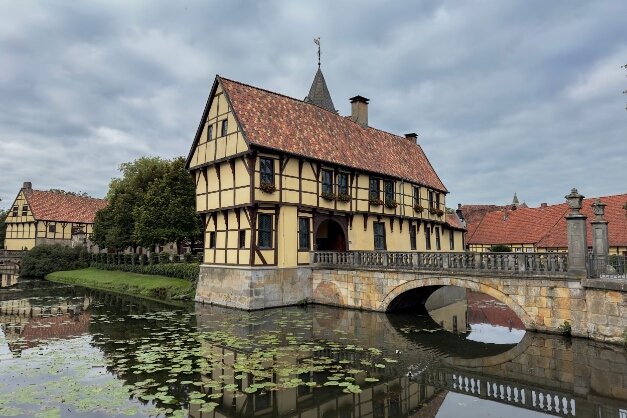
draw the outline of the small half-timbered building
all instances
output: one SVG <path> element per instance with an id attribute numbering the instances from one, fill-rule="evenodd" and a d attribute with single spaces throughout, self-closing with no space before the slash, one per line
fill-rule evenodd
<path id="1" fill-rule="evenodd" d="M 413 133 L 402 137 L 368 126 L 368 99 L 358 96 L 351 98 L 352 114 L 347 117 L 340 116 L 335 109 L 319 68 L 306 100 L 300 100 L 217 76 L 208 99 L 187 160 L 187 167 L 196 182 L 197 208 L 205 226 L 204 270 L 228 272 L 229 277 L 240 275 L 249 277 L 251 269 L 261 275 L 293 276 L 298 268 L 309 265 L 311 250 L 464 251 L 463 228 L 455 214 L 445 214 L 445 197 L 448 192 L 428 160 Z"/>
<path id="2" fill-rule="evenodd" d="M 84 245 L 88 248 L 93 247 L 89 239 L 92 229 L 96 211 L 106 206 L 107 200 L 70 195 L 48 191 L 33 190 L 31 182 L 25 182 L 17 196 L 6 218 L 6 233 L 4 248 L 10 250 L 27 250 L 39 244 L 52 244 L 57 243 L 68 246 Z"/>

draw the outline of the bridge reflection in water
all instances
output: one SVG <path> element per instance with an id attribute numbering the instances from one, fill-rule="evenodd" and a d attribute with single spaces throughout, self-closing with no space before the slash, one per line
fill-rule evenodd
<path id="1" fill-rule="evenodd" d="M 306 332 L 315 341 L 335 342 L 337 346 L 310 353 L 308 357 L 327 358 L 339 364 L 347 364 L 363 371 L 355 375 L 355 383 L 361 385 L 362 393 L 342 393 L 341 389 L 300 386 L 292 390 L 271 391 L 233 398 L 233 392 L 224 391 L 221 405 L 212 412 L 199 412 L 199 406 L 190 405 L 190 416 L 201 418 L 222 416 L 257 417 L 283 416 L 309 418 L 408 417 L 434 417 L 444 407 L 453 393 L 470 396 L 481 402 L 492 402 L 517 408 L 516 416 L 533 416 L 537 413 L 566 417 L 623 418 L 627 412 L 627 360 L 623 348 L 583 339 L 568 339 L 554 335 L 527 333 L 518 343 L 488 344 L 466 339 L 472 332 L 446 332 L 431 318 L 407 320 L 408 316 L 338 309 L 324 306 L 312 306 L 307 308 L 311 315 L 311 330 L 299 329 L 267 318 L 283 315 L 283 310 L 266 310 L 264 324 L 243 328 L 242 337 L 275 333 Z M 217 321 L 240 321 L 237 311 L 197 304 L 196 318 L 199 331 L 208 329 Z M 376 367 L 367 351 L 346 350 L 347 341 L 356 340 L 364 347 L 376 347 L 387 353 L 401 352 L 393 363 L 385 363 L 385 368 Z M 231 365 L 248 352 L 215 345 L 207 348 L 225 353 Z M 289 377 L 324 384 L 328 374 L 312 372 Z M 294 350 L 293 364 L 307 364 L 308 358 L 299 356 L 298 350 Z M 244 380 L 236 382 L 241 395 L 249 383 Z M 212 374 L 227 375 L 230 367 L 214 370 Z M 409 365 L 413 365 L 414 375 L 411 379 L 406 376 Z M 366 376 L 379 378 L 379 382 L 367 383 Z M 459 414 L 465 413 L 461 406 L 453 405 Z M 266 367 L 272 369 L 271 360 Z"/>

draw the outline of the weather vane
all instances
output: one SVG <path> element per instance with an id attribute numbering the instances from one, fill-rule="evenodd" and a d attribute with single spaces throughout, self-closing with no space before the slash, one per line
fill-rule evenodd
<path id="1" fill-rule="evenodd" d="M 316 38 L 314 38 L 314 43 L 318 45 L 318 66 L 320 69 L 320 58 L 321 54 L 320 47 L 320 37 Z"/>

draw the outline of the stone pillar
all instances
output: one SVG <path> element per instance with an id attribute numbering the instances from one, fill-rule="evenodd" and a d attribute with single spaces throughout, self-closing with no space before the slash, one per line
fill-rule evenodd
<path id="1" fill-rule="evenodd" d="M 592 205 L 593 211 L 596 216 L 594 220 L 590 221 L 592 237 L 592 249 L 595 272 L 598 273 L 602 273 L 606 271 L 609 260 L 609 250 L 608 223 L 603 217 L 606 204 L 602 203 L 598 197 Z"/>
<path id="2" fill-rule="evenodd" d="M 565 197 L 572 212 L 565 216 L 567 225 L 568 251 L 568 273 L 585 278 L 587 275 L 586 263 L 587 259 L 587 226 L 586 221 L 587 217 L 579 212 L 582 207 L 582 201 L 584 196 L 579 194 L 574 187 L 570 194 Z"/>

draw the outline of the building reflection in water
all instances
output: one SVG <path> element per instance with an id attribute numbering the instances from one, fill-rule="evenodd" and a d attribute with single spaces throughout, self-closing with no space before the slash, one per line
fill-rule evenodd
<path id="1" fill-rule="evenodd" d="M 18 283 L 19 269 L 17 265 L 8 263 L 10 264 L 0 264 L 0 289 L 8 288 L 17 284 Z"/>

